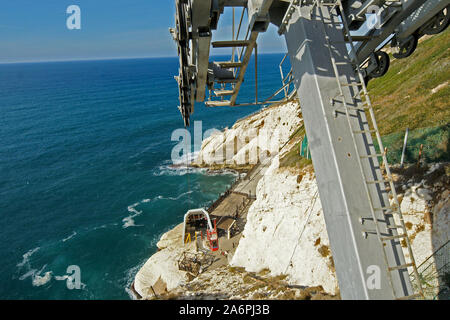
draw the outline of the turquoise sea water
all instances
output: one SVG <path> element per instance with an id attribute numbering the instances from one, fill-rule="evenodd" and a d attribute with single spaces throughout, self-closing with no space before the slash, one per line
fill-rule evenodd
<path id="1" fill-rule="evenodd" d="M 162 234 L 180 222 L 186 210 L 208 205 L 234 181 L 235 175 L 229 173 L 209 175 L 202 171 L 171 167 L 171 151 L 178 141 L 171 141 L 172 131 L 184 126 L 178 110 L 178 89 L 173 77 L 178 71 L 178 58 L 12 64 L 0 65 L 0 226 L 0 299 L 130 299 L 128 288 L 140 266 L 156 251 L 156 243 Z M 198 103 L 191 123 L 201 120 L 203 131 L 212 128 L 222 129 L 260 107 L 209 109 Z M 282 54 L 259 56 L 259 97 L 268 97 L 281 85 L 278 67 Z M 64 279 L 69 265 L 80 266 L 82 286 L 80 290 L 69 290 Z M 253 68 L 251 64 L 240 98 L 241 103 L 253 98 Z"/>

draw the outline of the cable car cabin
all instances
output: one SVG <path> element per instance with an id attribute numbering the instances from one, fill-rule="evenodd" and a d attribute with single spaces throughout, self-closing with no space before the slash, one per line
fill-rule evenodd
<path id="1" fill-rule="evenodd" d="M 217 233 L 215 231 L 211 232 L 207 231 L 208 235 L 209 244 L 211 252 L 212 251 L 217 251 L 219 247 L 218 244 L 218 240 Z"/>
<path id="2" fill-rule="evenodd" d="M 216 221 L 214 218 L 214 225 L 212 222 L 208 212 L 202 208 L 192 209 L 187 212 L 184 217 L 184 224 L 182 237 L 183 241 L 183 245 L 190 241 L 192 235 L 195 235 L 199 230 L 201 235 L 204 231 L 206 229 L 207 240 L 211 251 L 217 251 L 219 246 L 218 243 L 218 234 L 217 230 Z"/>
<path id="3" fill-rule="evenodd" d="M 186 222 L 188 226 L 195 228 L 196 230 L 198 229 L 202 229 L 207 228 L 207 217 L 202 214 L 194 214 L 189 216 Z"/>
<path id="4" fill-rule="evenodd" d="M 213 251 L 217 251 L 219 247 L 218 241 L 218 237 L 216 225 L 216 221 L 214 218 L 214 229 L 211 230 L 207 230 L 207 238 L 209 242 L 210 250 Z"/>

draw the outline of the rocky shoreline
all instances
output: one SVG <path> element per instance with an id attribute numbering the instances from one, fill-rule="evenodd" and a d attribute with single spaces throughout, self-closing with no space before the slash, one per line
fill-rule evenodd
<path id="1" fill-rule="evenodd" d="M 280 159 L 296 144 L 288 143 L 301 123 L 300 116 L 297 121 L 291 118 L 299 115 L 299 107 L 291 103 L 266 110 L 238 122 L 231 128 L 204 140 L 200 154 L 201 161 L 193 166 L 206 168 L 213 173 L 222 172 L 216 170 L 234 170 L 233 166 L 218 168 L 214 166 L 214 148 L 223 148 L 227 143 L 233 143 L 233 137 L 253 128 L 264 128 L 272 130 L 283 128 L 280 141 L 290 149 L 270 158 L 266 166 L 257 165 L 245 172 L 251 176 L 245 187 L 222 196 L 219 202 L 228 197 L 234 197 L 254 191 L 255 198 L 249 202 L 243 214 L 242 227 L 237 235 L 229 241 L 222 240 L 219 246 L 222 251 L 216 256 L 218 260 L 195 276 L 179 269 L 177 263 L 184 252 L 198 253 L 193 243 L 182 246 L 181 224 L 163 235 L 157 245 L 158 251 L 148 259 L 136 275 L 132 288 L 139 299 L 339 299 L 339 289 L 313 169 L 311 165 L 302 168 L 282 166 Z M 450 165 L 445 163 L 420 166 L 392 167 L 393 176 L 417 265 L 429 263 L 430 257 L 436 249 L 447 244 L 449 239 L 450 187 Z M 427 297 L 434 297 L 444 284 L 439 282 L 427 289 Z M 238 160 L 242 150 L 251 150 L 252 140 L 234 152 L 232 159 Z M 435 257 L 427 270 L 438 270 L 444 262 Z M 295 124 L 286 129 L 286 116 Z M 238 169 L 237 173 L 242 174 L 244 170 Z M 255 182 L 251 182 L 251 177 L 256 177 Z M 406 248 L 403 252 L 408 255 Z"/>

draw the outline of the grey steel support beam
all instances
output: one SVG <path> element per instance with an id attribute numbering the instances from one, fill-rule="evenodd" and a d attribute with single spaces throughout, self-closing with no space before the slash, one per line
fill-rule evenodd
<path id="1" fill-rule="evenodd" d="M 295 10 L 286 30 L 285 36 L 294 76 L 294 81 L 300 101 L 318 186 L 342 299 L 392 299 L 413 294 L 407 269 L 392 271 L 389 276 L 388 266 L 403 265 L 405 261 L 399 240 L 385 241 L 386 259 L 383 253 L 383 244 L 374 232 L 375 228 L 370 205 L 380 208 L 390 204 L 386 191 L 375 185 L 367 185 L 372 201 L 369 200 L 365 183 L 366 179 L 375 180 L 383 179 L 376 156 L 366 159 L 362 168 L 358 165 L 358 154 L 375 154 L 374 146 L 370 134 L 360 134 L 354 144 L 348 120 L 337 97 L 339 89 L 334 73 L 324 32 L 324 26 L 315 14 L 321 9 L 325 16 L 329 16 L 326 8 L 314 9 L 313 14 L 309 16 L 310 6 Z M 354 72 L 350 64 L 343 63 L 349 59 L 342 31 L 329 26 L 327 32 L 333 42 L 332 49 L 339 65 L 340 83 L 357 82 Z M 393 217 L 378 210 L 375 214 L 382 236 L 396 237 L 397 233 L 391 229 L 394 224 Z M 364 111 L 354 111 L 349 119 L 354 130 L 370 130 Z M 347 103 L 354 107 L 363 108 L 361 101 L 351 103 L 355 91 L 349 86 L 344 86 L 343 90 Z"/>
<path id="2" fill-rule="evenodd" d="M 396 28 L 396 34 L 397 38 L 401 43 L 401 40 L 407 38 L 434 16 L 441 11 L 447 6 L 450 5 L 450 0 L 428 0 L 416 10 Z"/>
<path id="3" fill-rule="evenodd" d="M 249 0 L 247 5 L 248 9 L 250 30 L 253 31 L 265 32 L 267 29 L 270 21 L 269 16 L 269 10 L 272 4 L 273 0 Z"/>
<path id="4" fill-rule="evenodd" d="M 197 74 L 196 81 L 197 79 L 196 92 L 196 101 L 200 102 L 204 101 L 205 97 L 208 67 L 208 63 L 210 51 L 211 36 L 203 36 L 196 39 L 198 48 L 197 55 L 197 59 L 198 63 L 196 64 L 197 70 Z"/>
<path id="5" fill-rule="evenodd" d="M 247 6 L 247 4 L 248 0 L 218 0 L 221 2 L 219 2 L 221 7 L 243 7 Z"/>
<path id="6" fill-rule="evenodd" d="M 394 33 L 399 24 L 409 17 L 412 13 L 422 5 L 426 0 L 402 0 L 402 10 L 396 14 L 380 29 L 376 29 L 373 34 L 377 37 L 369 41 L 365 42 L 354 46 L 357 52 L 357 59 L 361 62 L 368 58 L 372 52 L 374 52 L 378 46 L 384 42 L 392 33 Z"/>
<path id="7" fill-rule="evenodd" d="M 193 61 L 196 67 L 196 91 L 195 98 L 198 103 L 205 99 L 206 81 L 207 81 L 208 63 L 210 50 L 211 34 L 210 23 L 211 1 L 197 0 L 192 0 L 191 4 L 192 20 L 191 18 L 192 28 L 192 37 Z"/>
<path id="8" fill-rule="evenodd" d="M 347 20 L 350 25 L 351 29 L 352 29 L 351 25 L 355 28 L 359 28 L 361 24 L 365 21 L 365 14 L 370 7 L 375 6 L 381 7 L 386 0 L 363 0 L 361 1 L 342 1 L 345 13 L 347 17 Z"/>

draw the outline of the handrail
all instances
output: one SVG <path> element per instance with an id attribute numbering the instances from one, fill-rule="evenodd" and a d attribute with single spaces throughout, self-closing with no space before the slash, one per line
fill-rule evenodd
<path id="1" fill-rule="evenodd" d="M 418 269 L 423 265 L 430 259 L 432 258 L 441 250 L 446 246 L 449 244 L 450 240 L 449 240 L 444 244 L 442 245 L 437 249 L 428 257 L 416 268 Z M 412 274 L 411 272 L 410 277 Z"/>

